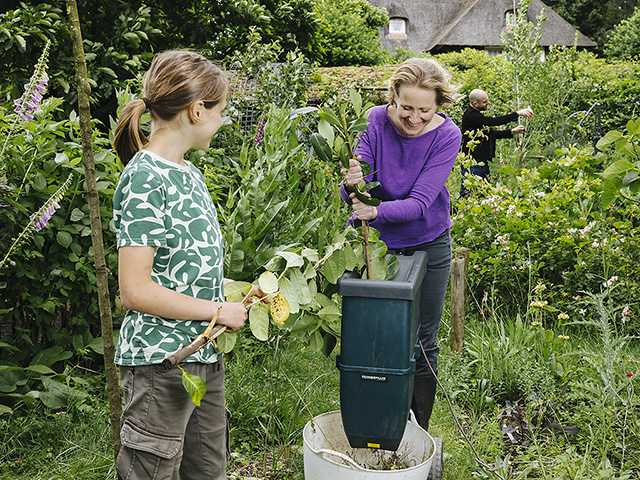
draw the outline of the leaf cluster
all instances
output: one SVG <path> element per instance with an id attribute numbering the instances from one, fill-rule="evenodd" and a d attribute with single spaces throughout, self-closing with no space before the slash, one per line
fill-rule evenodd
<path id="1" fill-rule="evenodd" d="M 337 111 L 326 105 L 319 109 L 318 114 L 321 119 L 318 124 L 318 133 L 311 134 L 311 142 L 317 156 L 323 161 L 329 163 L 338 159 L 343 168 L 348 170 L 350 166 L 350 159 L 354 158 L 358 143 L 369 122 L 368 117 L 368 110 L 374 105 L 370 104 L 363 105 L 361 95 L 354 89 L 350 89 L 350 104 L 345 102 L 338 105 Z M 363 180 L 355 186 L 354 191 L 358 199 L 368 205 L 379 206 L 380 200 L 370 196 L 366 192 L 380 185 L 378 181 L 367 183 Z M 365 178 L 371 174 L 371 167 L 366 161 L 359 161 Z"/>
<path id="2" fill-rule="evenodd" d="M 603 150 L 609 147 L 614 147 L 616 159 L 602 174 L 604 180 L 602 200 L 603 207 L 609 207 L 619 196 L 640 204 L 640 119 L 635 120 L 631 119 L 626 126 L 627 135 L 615 130 L 610 131 L 598 141 L 597 148 Z"/>

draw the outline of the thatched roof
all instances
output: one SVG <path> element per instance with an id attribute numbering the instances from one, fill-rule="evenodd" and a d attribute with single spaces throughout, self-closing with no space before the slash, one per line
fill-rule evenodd
<path id="1" fill-rule="evenodd" d="M 505 28 L 505 14 L 514 9 L 514 0 L 369 0 L 373 6 L 386 8 L 390 18 L 404 18 L 406 22 L 406 38 L 389 38 L 388 26 L 382 30 L 382 47 L 393 49 L 397 44 L 418 52 L 458 49 L 466 47 L 483 48 L 501 48 L 500 34 Z M 587 48 L 596 47 L 595 43 L 580 33 L 570 24 L 539 0 L 532 0 L 527 15 L 530 21 L 535 22 L 535 17 L 544 9 L 547 18 L 543 24 L 541 46 L 562 45 L 571 46 L 575 43 L 578 47 Z"/>

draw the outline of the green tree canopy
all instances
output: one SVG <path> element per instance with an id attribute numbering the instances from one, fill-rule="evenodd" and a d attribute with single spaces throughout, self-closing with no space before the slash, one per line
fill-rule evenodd
<path id="1" fill-rule="evenodd" d="M 109 115 L 115 111 L 117 104 L 115 89 L 123 86 L 146 69 L 154 53 L 170 48 L 192 48 L 202 51 L 223 64 L 236 52 L 243 52 L 248 48 L 250 30 L 258 31 L 265 45 L 278 42 L 283 60 L 289 52 L 298 51 L 313 61 L 323 54 L 320 39 L 321 17 L 314 0 L 186 0 L 178 2 L 171 0 L 78 0 L 78 6 L 92 92 L 92 115 L 106 123 Z M 49 91 L 51 95 L 65 98 L 68 109 L 77 104 L 75 89 L 70 84 L 74 70 L 73 56 L 66 11 L 65 0 L 27 1 L 5 0 L 0 8 L 0 91 L 8 102 L 20 96 L 22 85 L 26 83 L 47 38 L 52 42 L 49 73 L 50 78 Z"/>
<path id="2" fill-rule="evenodd" d="M 386 52 L 381 49 L 379 38 L 379 28 L 387 24 L 388 18 L 386 11 L 380 8 L 374 7 L 366 0 L 319 0 L 318 7 L 324 18 L 325 27 L 322 33 L 326 51 L 324 58 L 321 62 L 323 66 L 349 66 L 376 65 L 382 63 L 386 58 Z"/>
<path id="3" fill-rule="evenodd" d="M 613 30 L 605 47 L 605 54 L 609 59 L 623 60 L 627 60 L 640 55 L 640 7 L 637 7 L 634 14 L 628 19 L 622 20 Z"/>
<path id="4" fill-rule="evenodd" d="M 622 20 L 631 16 L 639 0 L 546 0 L 545 3 L 557 13 L 574 26 L 582 33 L 598 44 L 600 52 L 604 46 L 611 30 Z"/>

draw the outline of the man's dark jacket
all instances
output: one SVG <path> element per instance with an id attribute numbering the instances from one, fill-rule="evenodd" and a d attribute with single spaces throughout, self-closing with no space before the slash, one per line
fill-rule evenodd
<path id="1" fill-rule="evenodd" d="M 496 117 L 492 117 L 486 116 L 471 106 L 469 106 L 464 113 L 462 119 L 462 131 L 463 135 L 462 148 L 463 153 L 469 154 L 470 149 L 467 145 L 470 140 L 474 137 L 474 133 L 484 127 L 490 127 L 502 125 L 515 121 L 518 117 L 518 113 L 514 112 L 510 114 Z M 476 140 L 481 141 L 475 147 L 471 153 L 474 159 L 481 165 L 486 165 L 495 155 L 495 149 L 496 139 L 505 138 L 512 138 L 511 129 L 505 130 L 494 130 L 490 128 L 483 133 L 489 137 L 487 138 L 476 137 Z M 470 131 L 470 135 L 466 134 Z"/>

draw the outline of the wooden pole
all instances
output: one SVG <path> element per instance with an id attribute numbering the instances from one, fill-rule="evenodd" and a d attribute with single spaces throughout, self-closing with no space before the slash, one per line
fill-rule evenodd
<path id="1" fill-rule="evenodd" d="M 452 351 L 461 352 L 463 348 L 464 330 L 466 303 L 466 280 L 468 269 L 469 249 L 464 247 L 456 249 L 455 256 L 452 262 L 451 275 L 451 323 L 450 342 Z"/>
<path id="2" fill-rule="evenodd" d="M 122 412 L 119 378 L 114 362 L 115 350 L 113 335 L 112 316 L 108 284 L 108 275 L 104 253 L 104 248 L 99 200 L 95 171 L 95 165 L 93 153 L 92 130 L 90 123 L 90 87 L 87 75 L 87 70 L 76 0 L 66 0 L 67 13 L 69 20 L 75 60 L 75 77 L 78 88 L 78 98 L 79 118 L 85 179 L 90 216 L 90 222 L 98 291 L 99 308 L 103 342 L 104 349 L 103 358 L 105 369 L 113 446 L 116 457 L 121 444 L 120 435 L 120 419 Z"/>

